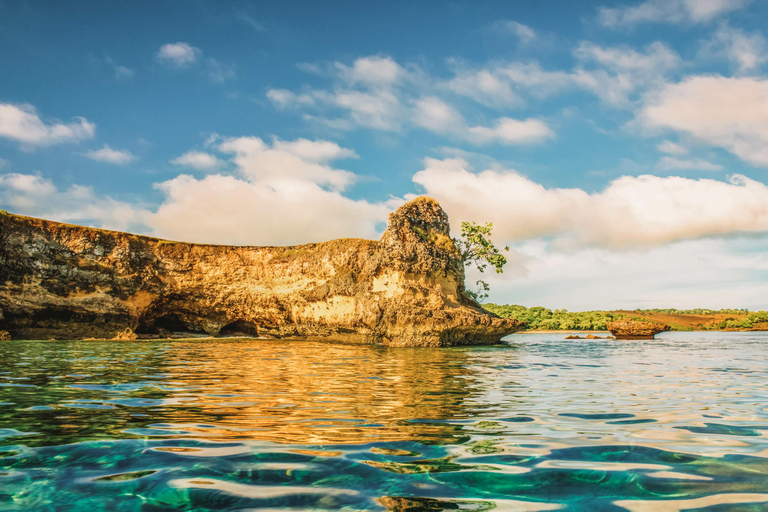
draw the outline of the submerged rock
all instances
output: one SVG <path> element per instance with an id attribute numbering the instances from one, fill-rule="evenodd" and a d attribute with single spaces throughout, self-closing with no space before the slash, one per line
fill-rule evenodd
<path id="1" fill-rule="evenodd" d="M 13 215 L 0 215 L 0 327 L 23 339 L 49 339 L 112 338 L 128 329 L 140 338 L 179 332 L 219 336 L 247 334 L 256 337 L 295 338 L 404 346 L 440 346 L 493 343 L 523 327 L 517 320 L 500 318 L 484 310 L 465 294 L 463 262 L 450 235 L 447 215 L 435 200 L 422 197 L 407 203 L 390 215 L 388 227 L 379 241 L 343 239 L 291 247 L 234 247 L 176 242 Z"/>
<path id="2" fill-rule="evenodd" d="M 606 327 L 613 335 L 617 339 L 653 339 L 656 334 L 670 330 L 668 325 L 649 322 L 638 321 L 634 320 L 624 319 L 607 323 Z"/>

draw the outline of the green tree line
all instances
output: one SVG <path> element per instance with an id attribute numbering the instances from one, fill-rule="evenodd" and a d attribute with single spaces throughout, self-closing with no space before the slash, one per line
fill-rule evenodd
<path id="1" fill-rule="evenodd" d="M 594 311 L 570 312 L 565 309 L 557 309 L 553 310 L 542 307 L 527 307 L 519 305 L 502 305 L 491 303 L 482 305 L 485 309 L 502 317 L 513 318 L 526 323 L 528 330 L 606 330 L 606 323 L 623 318 L 643 320 L 642 315 L 649 313 L 663 313 L 671 315 L 731 315 L 746 316 L 742 318 L 728 317 L 718 323 L 708 327 L 699 324 L 700 329 L 750 329 L 759 324 L 768 323 L 768 311 L 750 311 L 746 309 L 722 309 L 718 310 L 701 308 L 686 310 L 670 309 L 657 309 L 633 310 L 631 314 L 619 314 L 608 311 Z M 671 330 L 691 330 L 691 327 L 686 327 L 670 322 Z"/>

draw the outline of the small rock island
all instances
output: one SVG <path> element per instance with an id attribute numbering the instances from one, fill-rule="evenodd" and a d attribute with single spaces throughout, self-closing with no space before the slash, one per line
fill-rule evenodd
<path id="1" fill-rule="evenodd" d="M 425 347 L 497 343 L 503 337 L 523 328 L 517 320 L 503 319 L 485 310 L 464 293 L 464 264 L 451 236 L 448 216 L 436 201 L 422 196 L 407 203 L 390 215 L 387 228 L 380 240 L 346 239 L 288 247 L 240 247 L 183 243 L 8 214 L 0 214 L 0 327 L 16 339 L 57 339 L 162 337 L 175 332 L 215 336 L 246 335 L 256 337 L 320 340 L 405 347 Z"/>
<path id="2" fill-rule="evenodd" d="M 659 333 L 670 330 L 670 326 L 663 324 L 626 319 L 622 319 L 616 321 L 607 323 L 606 327 L 617 340 L 627 340 L 652 339 Z"/>

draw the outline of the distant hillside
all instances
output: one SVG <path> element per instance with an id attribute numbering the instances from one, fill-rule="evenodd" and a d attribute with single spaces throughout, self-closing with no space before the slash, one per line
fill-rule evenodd
<path id="1" fill-rule="evenodd" d="M 606 330 L 606 323 L 616 319 L 627 318 L 667 324 L 674 330 L 684 331 L 691 330 L 768 330 L 768 311 L 751 311 L 744 309 L 723 309 L 719 310 L 699 309 L 686 310 L 668 309 L 626 310 L 570 312 L 563 309 L 552 310 L 542 307 L 528 307 L 517 305 L 501 305 L 490 303 L 484 305 L 485 309 L 503 317 L 516 319 L 525 322 L 528 330 Z"/>

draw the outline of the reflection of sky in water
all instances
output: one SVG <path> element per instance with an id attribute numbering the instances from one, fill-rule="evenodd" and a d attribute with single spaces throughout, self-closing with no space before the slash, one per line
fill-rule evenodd
<path id="1" fill-rule="evenodd" d="M 513 335 L 506 346 L 441 349 L 384 349 L 379 347 L 275 342 L 12 342 L 0 344 L 0 494 L 0 504 L 17 503 L 20 510 L 62 506 L 70 501 L 86 508 L 100 503 L 131 511 L 144 502 L 147 507 L 241 508 L 390 508 L 400 510 L 484 509 L 493 506 L 543 511 L 562 504 L 579 511 L 612 504 L 619 510 L 661 510 L 763 501 L 768 467 L 768 388 L 768 336 L 760 333 L 667 333 L 652 341 L 562 340 L 559 334 Z M 142 496 L 134 502 L 123 496 Z"/>

